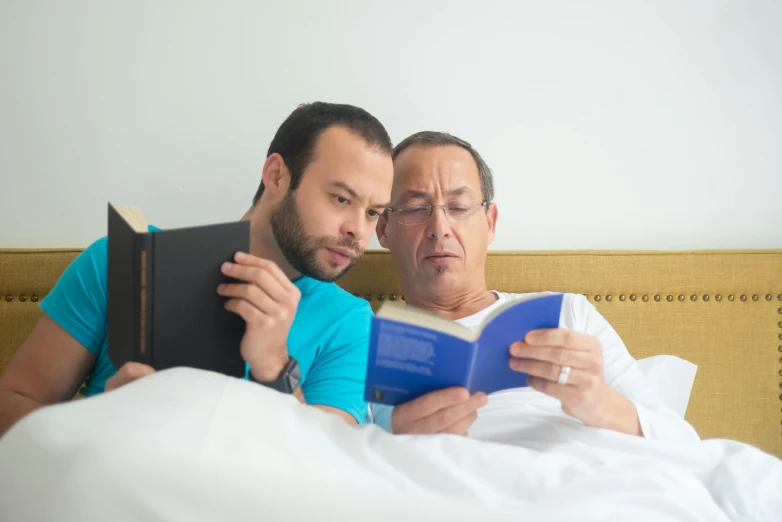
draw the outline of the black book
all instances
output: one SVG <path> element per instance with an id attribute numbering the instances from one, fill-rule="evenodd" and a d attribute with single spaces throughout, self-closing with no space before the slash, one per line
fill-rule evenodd
<path id="1" fill-rule="evenodd" d="M 135 207 L 116 207 L 108 205 L 108 354 L 117 370 L 126 362 L 135 361 L 149 365 L 157 370 L 185 366 L 218 372 L 237 377 L 245 376 L 245 363 L 240 354 L 240 342 L 245 330 L 243 318 L 224 309 L 225 298 L 217 294 L 218 284 L 234 282 L 220 272 L 221 263 L 232 260 L 237 251 L 249 252 L 249 222 L 243 221 L 168 230 L 150 231 L 140 211 Z"/>

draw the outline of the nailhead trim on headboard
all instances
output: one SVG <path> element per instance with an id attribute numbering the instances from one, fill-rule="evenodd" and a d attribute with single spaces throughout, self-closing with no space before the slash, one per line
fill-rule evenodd
<path id="1" fill-rule="evenodd" d="M 387 296 L 381 293 L 376 296 L 370 294 L 366 294 L 362 297 L 368 301 L 372 301 L 374 297 L 379 301 L 383 301 L 387 298 L 391 301 L 397 300 L 397 295 L 392 293 Z M 706 302 L 710 301 L 711 297 L 708 293 L 701 296 L 694 294 L 689 294 L 689 300 L 695 302 L 700 299 Z M 687 299 L 686 294 L 678 294 L 676 297 L 681 303 Z M 757 303 L 760 299 L 760 294 L 751 294 L 751 300 Z M 674 298 L 674 294 L 669 294 L 665 297 L 667 302 L 673 302 Z M 720 294 L 716 294 L 713 299 L 718 302 L 722 302 L 723 296 Z M 618 296 L 619 301 L 625 302 L 628 298 L 624 293 Z M 637 294 L 629 294 L 629 301 L 634 302 L 637 300 Z M 609 302 L 613 300 L 613 294 L 605 294 L 604 299 Z M 598 302 L 602 300 L 603 296 L 596 294 L 591 298 Z M 740 301 L 746 302 L 748 298 L 747 294 L 741 294 L 739 297 Z M 653 298 L 655 302 L 660 302 L 663 297 L 657 293 Z M 648 302 L 650 296 L 645 294 L 640 298 L 644 302 Z M 730 302 L 735 300 L 735 294 L 728 294 L 727 298 Z M 765 300 L 770 302 L 773 298 L 772 294 L 765 294 Z M 782 294 L 778 294 L 777 300 L 782 302 Z M 8 295 L 5 300 L 12 301 L 12 296 Z M 355 292 L 353 296 L 360 297 L 359 293 Z M 590 298 L 589 294 L 582 294 L 588 299 Z M 405 298 L 403 294 L 401 298 L 404 302 Z M 782 307 L 779 312 L 782 314 Z"/>
<path id="2" fill-rule="evenodd" d="M 711 298 L 709 294 L 705 294 L 699 297 L 697 294 L 691 294 L 688 299 L 694 302 L 700 299 L 708 302 Z M 687 294 L 678 294 L 676 297 L 680 302 L 685 301 Z M 751 294 L 752 301 L 756 302 L 760 300 L 760 294 Z M 675 299 L 673 294 L 668 294 L 665 298 L 667 302 L 671 302 Z M 741 294 L 739 298 L 741 302 L 746 302 L 748 298 L 746 294 Z M 654 297 L 654 302 L 660 302 L 663 297 L 657 293 Z M 722 301 L 723 297 L 721 294 L 717 294 L 713 297 L 717 302 Z M 593 299 L 599 302 L 604 296 L 594 294 Z M 765 294 L 765 300 L 770 302 L 773 298 L 772 294 Z M 604 297 L 606 301 L 612 301 L 612 294 L 606 294 Z M 730 302 L 735 300 L 735 295 L 730 293 L 727 297 Z M 619 300 L 623 302 L 626 300 L 625 294 L 619 294 Z M 629 296 L 630 301 L 636 301 L 636 293 Z M 647 295 L 642 295 L 642 301 L 647 302 L 650 297 Z M 782 293 L 777 296 L 779 301 L 782 301 Z M 586 294 L 582 294 L 588 299 L 591 297 Z"/>
<path id="3" fill-rule="evenodd" d="M 26 302 L 28 298 L 26 294 L 21 294 L 16 298 L 21 302 Z M 39 298 L 39 296 L 35 294 L 34 294 L 29 297 L 31 302 L 38 302 Z M 5 301 L 7 302 L 11 302 L 14 300 L 14 296 L 9 294 L 5 296 Z"/>

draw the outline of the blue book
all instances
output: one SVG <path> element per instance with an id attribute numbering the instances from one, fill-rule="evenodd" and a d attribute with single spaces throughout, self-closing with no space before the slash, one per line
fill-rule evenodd
<path id="1" fill-rule="evenodd" d="M 365 401 L 390 405 L 407 402 L 429 392 L 452 386 L 464 387 L 472 393 L 479 391 L 490 393 L 502 390 L 527 386 L 526 375 L 509 368 L 509 346 L 514 342 L 522 340 L 530 330 L 544 328 L 558 328 L 563 298 L 563 294 L 547 294 L 542 296 L 524 300 L 511 301 L 498 307 L 487 316 L 477 332 L 431 312 L 391 302 L 384 304 L 373 318 L 371 331 L 369 357 L 366 375 Z"/>

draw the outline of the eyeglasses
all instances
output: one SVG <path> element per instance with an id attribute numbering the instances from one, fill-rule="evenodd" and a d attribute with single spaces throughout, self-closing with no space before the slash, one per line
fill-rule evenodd
<path id="1" fill-rule="evenodd" d="M 442 208 L 444 215 L 453 222 L 458 222 L 463 221 L 470 217 L 480 207 L 487 207 L 489 202 L 483 202 L 472 205 L 467 205 L 457 202 L 453 202 L 440 205 L 425 205 L 403 206 L 395 208 L 387 208 L 387 212 L 396 212 L 398 222 L 403 225 L 419 225 L 425 223 L 430 219 L 435 208 Z"/>

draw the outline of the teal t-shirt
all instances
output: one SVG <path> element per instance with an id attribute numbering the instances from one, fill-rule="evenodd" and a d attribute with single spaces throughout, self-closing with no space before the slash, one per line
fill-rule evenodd
<path id="1" fill-rule="evenodd" d="M 372 311 L 368 303 L 343 290 L 334 283 L 325 283 L 303 276 L 293 282 L 301 292 L 300 302 L 288 338 L 289 355 L 298 361 L 302 377 L 301 386 L 307 403 L 330 406 L 350 413 L 360 424 L 365 420 L 367 405 L 363 399 Z M 108 239 L 104 237 L 96 241 L 81 253 L 66 269 L 51 292 L 39 303 L 46 314 L 98 358 L 81 392 L 87 397 L 103 392 L 107 379 L 117 372 L 107 355 L 107 275 Z"/>

